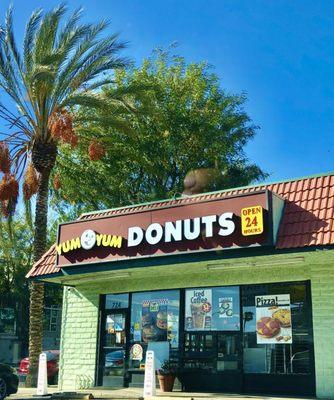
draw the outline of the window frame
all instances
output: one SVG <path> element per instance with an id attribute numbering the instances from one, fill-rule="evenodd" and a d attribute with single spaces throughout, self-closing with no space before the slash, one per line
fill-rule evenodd
<path id="1" fill-rule="evenodd" d="M 244 287 L 260 285 L 267 286 L 283 285 L 287 284 L 291 285 L 296 284 L 305 284 L 306 298 L 308 309 L 308 316 L 309 320 L 307 326 L 307 331 L 309 340 L 310 358 L 309 362 L 310 372 L 304 375 L 311 378 L 315 383 L 315 367 L 314 344 L 313 321 L 311 284 L 311 280 L 301 280 L 299 281 L 294 280 L 290 281 L 268 282 L 261 283 L 243 284 L 238 284 L 207 286 L 209 285 L 181 288 L 159 289 L 129 292 L 122 292 L 116 294 L 128 294 L 129 298 L 128 308 L 120 309 L 127 312 L 126 330 L 127 334 L 126 341 L 126 354 L 125 387 L 128 387 L 129 376 L 127 376 L 128 363 L 131 344 L 130 339 L 130 334 L 132 303 L 132 295 L 136 293 L 152 293 L 164 291 L 179 291 L 179 337 L 178 350 L 179 356 L 178 365 L 182 368 L 184 364 L 185 352 L 185 334 L 211 334 L 215 335 L 222 334 L 234 334 L 240 336 L 241 344 L 241 374 L 245 376 L 260 375 L 269 379 L 273 379 L 273 384 L 275 384 L 275 377 L 280 376 L 289 378 L 299 375 L 294 373 L 288 374 L 275 374 L 261 373 L 257 374 L 244 372 L 244 365 L 243 354 L 244 346 L 243 337 L 244 333 L 243 324 L 243 304 L 242 300 Z M 186 290 L 201 288 L 213 288 L 230 287 L 234 286 L 239 288 L 240 327 L 240 329 L 231 331 L 227 330 L 223 330 L 185 331 L 185 305 Z M 98 373 L 101 351 L 101 332 L 102 316 L 105 311 L 105 299 L 107 294 L 100 294 L 99 317 L 99 325 L 98 329 L 96 375 L 95 381 L 98 386 L 99 380 Z M 143 369 L 135 372 L 130 373 L 144 373 Z M 108 311 L 118 311 L 118 309 L 111 309 Z"/>

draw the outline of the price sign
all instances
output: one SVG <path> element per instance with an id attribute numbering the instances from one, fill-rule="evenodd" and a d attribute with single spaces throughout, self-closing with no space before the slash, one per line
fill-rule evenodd
<path id="1" fill-rule="evenodd" d="M 242 235 L 245 236 L 257 235 L 262 234 L 264 229 L 263 224 L 263 210 L 262 206 L 254 206 L 250 207 L 246 207 L 241 210 L 241 225 Z"/>
<path id="2" fill-rule="evenodd" d="M 144 381 L 144 388 L 143 395 L 144 399 L 149 398 L 155 396 L 156 392 L 155 368 L 154 352 L 155 351 L 147 351 L 146 356 L 145 370 Z"/>

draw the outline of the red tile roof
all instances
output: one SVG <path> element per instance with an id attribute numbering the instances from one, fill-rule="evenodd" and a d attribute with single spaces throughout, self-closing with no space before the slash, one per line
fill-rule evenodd
<path id="1" fill-rule="evenodd" d="M 59 272 L 59 268 L 56 268 L 56 255 L 55 244 L 49 248 L 49 249 L 33 266 L 26 276 L 27 278 L 45 275 L 52 274 Z"/>
<path id="2" fill-rule="evenodd" d="M 218 199 L 233 195 L 247 194 L 259 190 L 268 189 L 285 199 L 285 207 L 278 234 L 276 245 L 276 249 L 284 249 L 299 248 L 307 246 L 318 246 L 334 244 L 334 174 L 304 178 L 263 185 L 257 185 L 227 190 L 181 198 L 161 201 L 84 214 L 80 216 L 78 220 L 87 220 L 136 212 L 157 209 L 164 206 L 187 204 L 201 200 Z M 53 245 L 33 267 L 26 277 L 32 277 L 53 274 L 60 271 L 55 265 L 55 246 Z"/>

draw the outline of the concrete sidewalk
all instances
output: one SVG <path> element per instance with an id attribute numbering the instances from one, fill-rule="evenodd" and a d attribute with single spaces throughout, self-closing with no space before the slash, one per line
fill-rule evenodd
<path id="1" fill-rule="evenodd" d="M 56 387 L 52 387 L 47 389 L 50 395 L 57 393 L 57 399 L 77 399 L 84 400 L 88 399 L 88 394 L 92 394 L 94 398 L 98 399 L 129 400 L 135 400 L 142 399 L 143 393 L 143 388 L 133 388 L 111 389 L 105 390 L 96 388 L 76 391 L 77 395 L 69 392 L 65 392 L 61 393 Z M 290 399 L 301 400 L 305 400 L 305 398 L 288 397 L 261 396 L 213 393 L 199 393 L 181 392 L 177 391 L 173 392 L 162 392 L 157 389 L 157 396 L 150 398 L 153 400 L 157 399 L 168 400 L 176 399 L 187 400 L 243 400 L 247 399 L 256 400 L 285 400 Z M 43 397 L 38 398 L 34 396 L 36 393 L 36 389 L 20 387 L 18 393 L 10 396 L 8 400 L 43 399 Z M 87 393 L 87 397 L 83 395 Z"/>

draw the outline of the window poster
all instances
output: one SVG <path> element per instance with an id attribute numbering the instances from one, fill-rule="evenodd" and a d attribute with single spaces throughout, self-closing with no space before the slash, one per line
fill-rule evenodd
<path id="1" fill-rule="evenodd" d="M 205 330 L 211 330 L 212 326 L 212 289 L 191 289 L 186 291 L 186 309 L 185 318 L 186 330 L 190 331 L 191 330 L 198 331 Z"/>
<path id="2" fill-rule="evenodd" d="M 133 345 L 130 350 L 130 359 L 133 360 L 141 361 L 143 358 L 143 349 L 141 345 L 137 343 Z"/>
<path id="3" fill-rule="evenodd" d="M 190 289 L 186 290 L 186 296 L 185 329 L 189 331 L 203 330 L 214 331 L 236 331 L 240 330 L 240 311 L 239 288 L 235 286 L 231 286 L 229 287 L 217 287 L 201 289 Z"/>
<path id="4" fill-rule="evenodd" d="M 123 315 L 124 314 L 109 314 L 108 316 L 107 314 L 106 325 L 107 332 L 113 334 L 111 333 L 119 332 L 123 331 L 125 328 L 125 319 Z"/>
<path id="5" fill-rule="evenodd" d="M 236 331 L 240 330 L 240 301 L 239 288 L 235 286 L 231 286 L 229 287 L 213 288 L 213 330 L 232 331 Z"/>
<path id="6" fill-rule="evenodd" d="M 176 313 L 168 309 L 168 340 L 171 344 L 171 348 L 178 348 L 179 338 L 179 320 L 178 313 Z"/>
<path id="7" fill-rule="evenodd" d="M 167 315 L 168 299 L 159 299 L 157 300 L 145 300 L 142 302 L 141 327 L 142 339 L 144 343 L 152 342 L 167 341 Z"/>
<path id="8" fill-rule="evenodd" d="M 218 317 L 221 318 L 229 318 L 233 317 L 233 297 L 219 297 L 219 308 Z"/>
<path id="9" fill-rule="evenodd" d="M 165 342 L 152 342 L 148 343 L 147 351 L 154 351 L 155 365 L 155 370 L 160 369 L 165 360 L 169 360 L 170 356 L 170 350 L 169 343 L 164 341 Z"/>
<path id="10" fill-rule="evenodd" d="M 292 328 L 291 317 L 290 294 L 282 294 L 280 295 L 273 295 L 255 296 L 256 318 L 257 344 L 292 344 Z"/>

